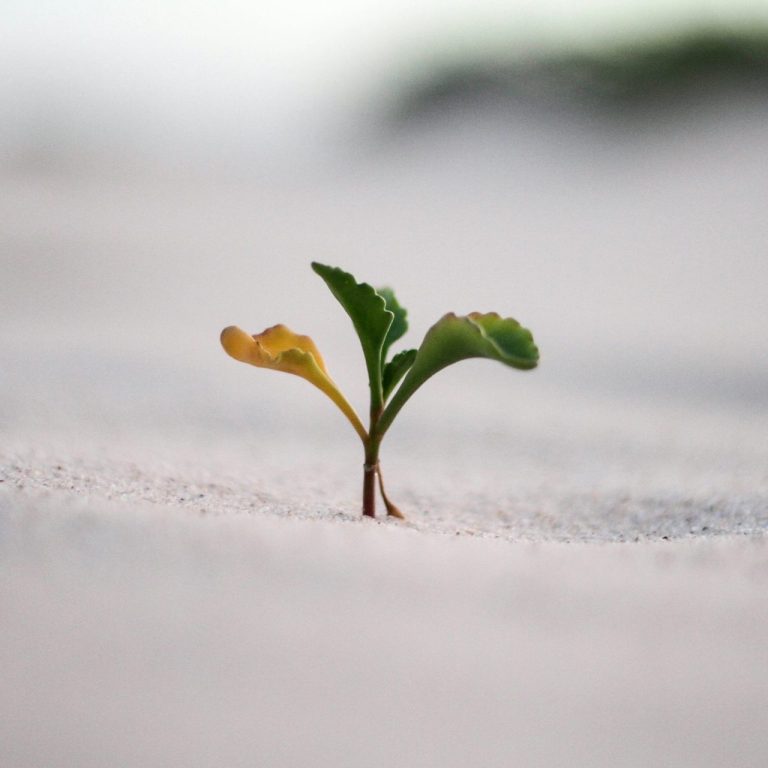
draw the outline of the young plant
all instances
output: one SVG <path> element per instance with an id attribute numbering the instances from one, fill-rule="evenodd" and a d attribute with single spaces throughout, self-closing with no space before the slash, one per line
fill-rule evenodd
<path id="1" fill-rule="evenodd" d="M 488 358 L 524 371 L 537 366 L 539 355 L 530 332 L 512 318 L 503 318 L 496 313 L 474 313 L 464 316 L 448 313 L 429 329 L 420 347 L 401 351 L 390 357 L 390 349 L 408 330 L 407 312 L 397 301 L 392 290 L 385 288 L 376 290 L 366 283 L 358 283 L 352 275 L 339 269 L 313 262 L 311 267 L 323 280 L 350 317 L 361 343 L 368 374 L 370 393 L 369 425 L 367 430 L 354 410 L 330 377 L 322 357 L 311 338 L 293 333 L 285 325 L 277 325 L 253 336 L 232 325 L 221 332 L 221 342 L 226 352 L 236 360 L 301 376 L 324 392 L 344 414 L 362 441 L 365 456 L 362 505 L 364 516 L 375 516 L 376 480 L 388 515 L 403 519 L 402 514 L 385 493 L 379 460 L 382 439 L 405 403 L 428 378 L 447 366 L 467 358 Z"/>

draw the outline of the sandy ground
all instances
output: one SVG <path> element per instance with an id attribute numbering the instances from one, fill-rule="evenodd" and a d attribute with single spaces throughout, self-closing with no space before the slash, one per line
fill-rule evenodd
<path id="1" fill-rule="evenodd" d="M 768 550 L 764 538 L 727 537 L 629 545 L 528 544 L 431 536 L 393 526 L 332 520 L 306 522 L 259 516 L 202 517 L 161 505 L 78 502 L 71 493 L 39 497 L 2 494 L 2 641 L 3 691 L 0 724 L 4 765 L 20 766 L 409 765 L 761 766 L 765 763 L 768 605 Z"/>
<path id="2" fill-rule="evenodd" d="M 768 760 L 768 366 L 764 301 L 768 276 L 764 121 L 734 114 L 730 121 L 637 138 L 558 136 L 521 123 L 503 140 L 483 132 L 460 141 L 411 138 L 387 156 L 326 178 L 259 183 L 6 175 L 0 205 L 3 269 L 0 336 L 0 764 L 14 768 L 65 766 L 590 766 L 764 766 Z M 312 258 L 339 264 L 378 284 L 391 281 L 411 313 L 414 343 L 442 312 L 498 309 L 531 326 L 542 349 L 542 368 L 526 375 L 476 360 L 436 377 L 403 411 L 381 452 L 388 488 L 409 517 L 405 524 L 359 520 L 362 454 L 353 433 L 327 403 L 302 381 L 237 365 L 217 348 L 220 328 L 233 322 L 256 331 L 280 321 L 314 336 L 340 385 L 363 412 L 363 365 L 349 324 L 307 265 Z"/>

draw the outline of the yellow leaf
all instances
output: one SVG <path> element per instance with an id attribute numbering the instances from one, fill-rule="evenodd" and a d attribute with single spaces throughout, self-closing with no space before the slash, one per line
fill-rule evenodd
<path id="1" fill-rule="evenodd" d="M 322 357 L 310 337 L 294 333 L 284 325 L 280 324 L 269 328 L 257 335 L 251 335 L 235 326 L 226 327 L 221 334 L 221 343 L 227 353 L 237 360 L 261 367 L 290 373 L 304 378 L 325 393 L 342 411 L 363 441 L 367 440 L 368 435 L 356 413 L 329 376 Z"/>

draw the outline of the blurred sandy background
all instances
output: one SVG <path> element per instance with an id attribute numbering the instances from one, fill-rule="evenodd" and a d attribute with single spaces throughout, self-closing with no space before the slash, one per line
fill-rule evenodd
<path id="1" fill-rule="evenodd" d="M 764 3 L 294 3 L 25 3 L 9 0 L 0 25 L 0 624 L 0 762 L 9 766 L 413 765 L 763 766 L 766 759 L 766 526 L 768 522 L 768 258 L 768 6 Z M 430 381 L 401 414 L 381 452 L 389 490 L 409 516 L 406 527 L 358 522 L 361 452 L 343 419 L 303 381 L 237 365 L 218 348 L 219 329 L 232 322 L 255 332 L 280 321 L 315 338 L 335 378 L 361 413 L 365 411 L 364 365 L 349 321 L 308 266 L 313 259 L 342 266 L 373 285 L 392 285 L 409 312 L 411 346 L 444 311 L 498 310 L 531 327 L 543 354 L 540 369 L 523 375 L 480 360 L 462 363 Z"/>

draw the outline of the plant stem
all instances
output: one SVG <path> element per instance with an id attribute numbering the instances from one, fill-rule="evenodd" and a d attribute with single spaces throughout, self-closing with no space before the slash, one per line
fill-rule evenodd
<path id="1" fill-rule="evenodd" d="M 386 495 L 379 465 L 379 451 L 382 435 L 378 428 L 384 409 L 376 405 L 374 396 L 372 399 L 370 417 L 370 424 L 367 436 L 363 441 L 365 452 L 364 477 L 363 484 L 363 515 L 375 518 L 376 502 L 376 481 L 378 476 L 379 489 L 385 505 L 388 516 L 404 519 L 403 515 L 397 507 Z"/>
<path id="2" fill-rule="evenodd" d="M 387 515 L 403 520 L 406 519 L 399 509 L 388 497 L 385 491 L 380 465 L 377 465 L 377 472 L 379 483 L 379 489 L 387 511 Z"/>
<path id="3" fill-rule="evenodd" d="M 364 440 L 365 456 L 363 490 L 363 516 L 375 517 L 376 501 L 376 477 L 378 470 L 378 458 L 380 441 L 374 432 L 382 411 L 382 407 L 376 407 L 372 396 L 370 415 L 370 424 L 367 439 Z"/>
<path id="4" fill-rule="evenodd" d="M 363 516 L 375 517 L 376 499 L 376 486 L 377 462 L 375 458 L 372 461 L 366 449 L 366 462 L 364 468 L 363 495 Z"/>

